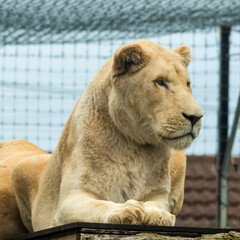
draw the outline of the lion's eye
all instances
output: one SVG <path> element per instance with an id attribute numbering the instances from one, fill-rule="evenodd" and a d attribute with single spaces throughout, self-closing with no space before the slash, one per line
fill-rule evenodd
<path id="1" fill-rule="evenodd" d="M 191 82 L 187 82 L 187 87 L 191 88 L 189 87 L 191 87 Z"/>
<path id="2" fill-rule="evenodd" d="M 165 80 L 161 78 L 161 79 L 156 80 L 155 83 L 160 86 L 167 88 L 168 88 L 168 85 L 167 85 Z"/>

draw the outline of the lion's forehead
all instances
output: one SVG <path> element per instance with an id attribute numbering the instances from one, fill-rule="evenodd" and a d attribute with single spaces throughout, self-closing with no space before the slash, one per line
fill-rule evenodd
<path id="1" fill-rule="evenodd" d="M 148 76 L 149 81 L 150 80 L 155 80 L 161 77 L 165 77 L 167 81 L 183 83 L 185 85 L 188 80 L 189 82 L 189 77 L 187 69 L 183 65 L 180 60 L 167 57 L 161 55 L 156 57 L 153 57 L 152 59 L 147 66 L 143 69 L 143 73 L 142 76 Z"/>

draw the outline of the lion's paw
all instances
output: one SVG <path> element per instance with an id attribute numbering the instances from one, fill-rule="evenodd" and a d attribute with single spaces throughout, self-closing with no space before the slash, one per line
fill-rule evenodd
<path id="1" fill-rule="evenodd" d="M 134 200 L 128 200 L 128 201 L 118 208 L 113 211 L 108 217 L 108 222 L 114 224 L 134 224 L 139 225 L 144 223 L 145 215 L 144 209 L 143 208 L 143 204 L 142 202 L 138 202 Z"/>
<path id="2" fill-rule="evenodd" d="M 165 226 L 174 226 L 175 224 L 175 219 L 176 221 L 175 215 L 173 215 L 165 210 L 156 208 L 157 207 L 147 207 L 146 209 L 145 207 L 146 214 L 145 218 L 145 222 L 144 224 L 148 225 Z"/>

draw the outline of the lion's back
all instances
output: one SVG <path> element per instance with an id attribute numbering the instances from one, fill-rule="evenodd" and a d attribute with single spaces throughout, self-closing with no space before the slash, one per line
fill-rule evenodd
<path id="1" fill-rule="evenodd" d="M 23 233 L 26 233 L 27 231 L 22 222 L 20 216 L 15 196 L 12 185 L 11 179 L 14 168 L 21 160 L 29 156 L 37 154 L 41 154 L 46 153 L 34 145 L 24 140 L 14 140 L 0 143 L 0 227 L 1 225 L 0 232 L 0 237 L 4 239 L 10 237 L 16 236 Z"/>

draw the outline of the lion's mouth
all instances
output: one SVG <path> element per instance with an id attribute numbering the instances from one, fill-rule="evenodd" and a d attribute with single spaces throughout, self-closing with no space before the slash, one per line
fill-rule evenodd
<path id="1" fill-rule="evenodd" d="M 194 139 L 196 138 L 192 132 L 189 132 L 189 133 L 179 136 L 171 138 L 165 137 L 163 137 L 164 139 L 172 141 L 170 140 L 176 140 L 181 139 L 185 137 L 190 136 Z"/>

